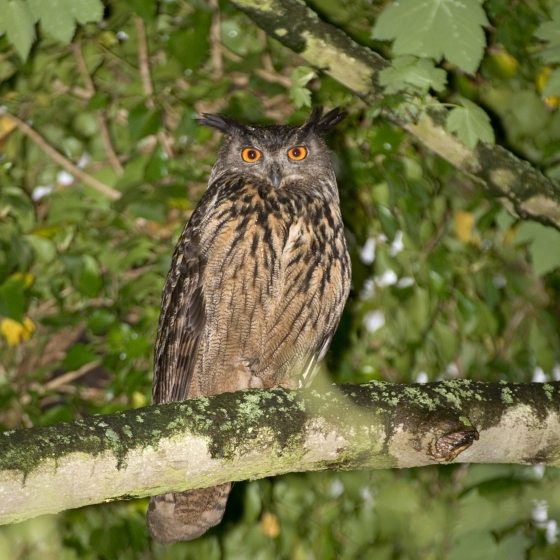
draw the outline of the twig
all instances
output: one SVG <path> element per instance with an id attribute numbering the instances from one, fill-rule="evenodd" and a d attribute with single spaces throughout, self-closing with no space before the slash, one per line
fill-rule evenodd
<path id="1" fill-rule="evenodd" d="M 110 163 L 115 171 L 119 176 L 124 173 L 124 169 L 113 147 L 104 113 L 103 111 L 97 109 L 96 116 L 101 138 L 105 151 Z M 89 73 L 79 44 L 74 44 L 73 48 L 78 68 L 90 97 L 94 95 L 96 91 L 94 83 Z"/>
<path id="2" fill-rule="evenodd" d="M 147 98 L 146 102 L 146 106 L 149 110 L 155 108 L 155 103 L 152 97 L 154 92 L 150 72 L 146 32 L 144 22 L 140 17 L 136 17 L 135 21 L 136 25 L 138 42 L 138 47 L 139 69 L 144 93 Z M 161 129 L 156 135 L 160 144 L 169 159 L 174 156 L 170 141 Z"/>
<path id="3" fill-rule="evenodd" d="M 95 360 L 85 365 L 74 371 L 68 372 L 64 374 L 53 379 L 45 384 L 45 389 L 50 390 L 54 390 L 58 388 L 63 385 L 67 384 L 73 381 L 91 371 L 96 368 L 101 364 L 101 360 Z"/>
<path id="4" fill-rule="evenodd" d="M 265 80 L 270 82 L 277 83 L 288 89 L 290 89 L 292 85 L 292 82 L 290 78 L 279 74 L 275 72 L 274 73 L 264 69 L 255 69 L 254 73 L 256 74 Z"/>
<path id="5" fill-rule="evenodd" d="M 121 198 L 121 193 L 98 180 L 82 170 L 52 147 L 40 134 L 22 120 L 8 112 L 5 108 L 0 108 L 0 114 L 15 123 L 21 132 L 29 138 L 54 161 L 61 167 L 80 180 L 113 200 L 117 200 Z"/>
<path id="6" fill-rule="evenodd" d="M 221 46 L 220 27 L 220 14 L 218 0 L 209 0 L 208 3 L 209 7 L 213 10 L 212 18 L 209 35 L 211 49 L 211 57 L 214 73 L 214 77 L 217 79 L 221 78 L 223 74 L 223 63 Z"/>
<path id="7" fill-rule="evenodd" d="M 138 15 L 135 19 L 135 21 L 137 32 L 138 46 L 139 68 L 144 94 L 149 98 L 146 103 L 149 109 L 154 107 L 154 103 L 152 99 L 150 99 L 153 94 L 153 87 L 150 74 L 147 42 L 144 22 Z"/>

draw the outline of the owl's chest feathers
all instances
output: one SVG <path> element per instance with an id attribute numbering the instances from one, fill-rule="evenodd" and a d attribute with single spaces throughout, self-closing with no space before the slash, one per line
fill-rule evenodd
<path id="1" fill-rule="evenodd" d="M 326 284 L 332 280 L 330 272 L 334 261 L 345 259 L 346 250 L 338 207 L 333 208 L 320 199 L 277 192 L 262 192 L 248 184 L 243 193 L 238 193 L 234 201 L 225 199 L 218 209 L 212 225 L 203 235 L 208 236 L 206 257 L 207 261 L 203 285 L 208 306 L 213 308 L 231 290 L 231 296 L 245 296 L 247 306 L 261 305 L 266 311 L 284 294 L 289 284 L 295 284 L 301 289 L 309 289 L 310 285 L 320 282 L 326 290 Z M 244 307 L 236 303 L 236 307 L 240 310 Z"/>
<path id="2" fill-rule="evenodd" d="M 202 395 L 251 386 L 251 379 L 268 386 L 284 383 L 303 370 L 310 355 L 315 355 L 325 343 L 325 334 L 334 331 L 348 293 L 350 269 L 338 206 L 308 196 L 299 198 L 280 193 L 265 198 L 248 187 L 240 196 L 216 206 L 212 220 L 199 229 L 205 262 L 201 284 L 204 298 L 206 324 L 200 351 L 199 374 Z M 221 371 L 220 367 L 233 371 L 226 381 L 214 380 L 216 385 L 206 384 L 212 370 Z"/>

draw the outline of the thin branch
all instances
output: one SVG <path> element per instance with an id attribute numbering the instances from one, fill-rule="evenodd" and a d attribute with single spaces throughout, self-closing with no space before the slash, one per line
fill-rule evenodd
<path id="1" fill-rule="evenodd" d="M 110 163 L 118 176 L 124 174 L 124 169 L 113 147 L 104 113 L 103 111 L 97 109 L 96 116 L 101 138 L 105 151 Z M 78 68 L 83 80 L 90 98 L 96 93 L 95 85 L 89 73 L 79 44 L 73 44 L 73 49 Z"/>
<path id="2" fill-rule="evenodd" d="M 0 108 L 0 114 L 15 123 L 19 130 L 29 138 L 45 153 L 62 168 L 72 175 L 101 193 L 113 200 L 117 200 L 121 197 L 121 193 L 98 180 L 82 170 L 52 147 L 41 135 L 23 121 L 10 113 L 4 108 Z"/>
<path id="3" fill-rule="evenodd" d="M 403 385 L 375 382 L 364 385 L 338 385 L 319 390 L 309 389 L 291 392 L 281 388 L 243 391 L 199 398 L 49 426 L 0 433 L 0 489 L 0 523 L 8 523 L 89 504 L 209 486 L 230 481 L 260 478 L 284 473 L 322 470 L 381 469 L 431 465 L 446 462 L 510 463 L 560 465 L 560 382 L 541 384 L 485 383 L 459 380 L 419 385 Z"/>
<path id="4" fill-rule="evenodd" d="M 155 103 L 153 97 L 154 93 L 150 70 L 146 31 L 143 20 L 138 15 L 135 20 L 137 32 L 138 44 L 138 50 L 139 68 L 143 90 L 146 97 L 146 106 L 150 109 L 155 108 Z M 168 158 L 173 158 L 172 144 L 162 129 L 157 134 L 158 140 Z"/>
<path id="5" fill-rule="evenodd" d="M 89 372 L 97 368 L 101 364 L 101 360 L 96 360 L 82 366 L 79 369 L 65 373 L 47 382 L 43 387 L 47 390 L 55 390 L 62 386 L 72 382 Z"/>
<path id="6" fill-rule="evenodd" d="M 139 16 L 136 16 L 135 21 L 137 33 L 138 45 L 138 49 L 139 69 L 144 93 L 149 99 L 153 94 L 153 87 L 150 73 L 147 40 L 144 22 Z M 148 99 L 147 103 L 151 103 L 150 108 L 153 108 L 153 100 Z"/>
<path id="7" fill-rule="evenodd" d="M 416 96 L 410 100 L 418 105 L 419 114 L 427 115 L 417 121 L 400 107 L 384 107 L 382 114 L 387 118 L 410 133 L 418 140 L 472 178 L 474 182 L 500 201 L 511 212 L 524 219 L 532 219 L 560 230 L 560 187 L 558 183 L 545 177 L 542 173 L 500 146 L 491 146 L 480 142 L 474 151 L 469 149 L 445 129 L 448 112 L 447 108 L 429 96 Z M 245 13 L 266 33 L 297 53 L 311 65 L 325 72 L 357 94 L 369 105 L 382 101 L 384 94 L 383 87 L 379 85 L 379 72 L 391 64 L 375 52 L 354 42 L 341 30 L 323 21 L 302 0 L 230 0 L 232 4 Z"/>
<path id="8" fill-rule="evenodd" d="M 214 74 L 214 79 L 220 79 L 223 75 L 223 66 L 220 31 L 220 13 L 218 0 L 208 0 L 208 6 L 213 9 L 211 25 L 209 33 L 211 57 Z"/>
<path id="9" fill-rule="evenodd" d="M 255 69 L 254 73 L 265 80 L 273 83 L 277 83 L 288 89 L 292 86 L 292 80 L 288 77 L 282 75 L 275 72 L 270 72 L 265 69 Z"/>

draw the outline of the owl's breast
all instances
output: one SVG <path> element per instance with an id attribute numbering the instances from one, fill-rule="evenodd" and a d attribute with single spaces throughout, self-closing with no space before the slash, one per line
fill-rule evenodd
<path id="1" fill-rule="evenodd" d="M 265 387 L 285 383 L 324 342 L 326 332 L 334 330 L 348 293 L 349 267 L 341 220 L 337 208 L 330 210 L 322 201 L 296 200 L 273 194 L 267 197 L 248 184 L 235 200 L 216 214 L 219 218 L 202 235 L 208 236 L 206 262 L 203 285 L 207 321 L 204 338 L 200 351 L 202 377 L 208 379 L 213 371 L 223 371 L 229 367 L 232 374 L 227 382 L 234 386 L 244 375 L 258 378 Z M 220 386 L 215 390 L 204 386 L 205 393 L 244 388 L 225 386 L 223 379 L 214 380 Z"/>

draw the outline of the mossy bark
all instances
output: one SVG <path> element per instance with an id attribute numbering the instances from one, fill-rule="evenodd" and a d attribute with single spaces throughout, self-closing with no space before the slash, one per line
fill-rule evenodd
<path id="1" fill-rule="evenodd" d="M 524 219 L 532 219 L 560 230 L 560 186 L 530 165 L 499 146 L 492 146 L 480 143 L 475 150 L 470 150 L 445 129 L 448 110 L 435 99 L 429 96 L 408 96 L 405 104 L 382 108 L 382 114 L 417 138 L 422 143 L 468 175 L 492 196 L 501 201 L 508 211 Z M 312 66 L 325 72 L 356 93 L 369 105 L 379 102 L 383 97 L 383 89 L 378 82 L 378 72 L 391 63 L 369 49 L 358 45 L 339 29 L 323 21 L 301 0 L 231 0 L 232 4 L 245 13 L 269 35 L 300 55 Z M 415 108 L 416 117 L 410 111 L 411 106 Z"/>
<path id="2" fill-rule="evenodd" d="M 399 385 L 377 382 L 359 386 L 349 385 L 333 386 L 326 390 L 304 390 L 292 392 L 280 388 L 229 393 L 135 410 L 68 423 L 0 433 L 0 523 L 16 522 L 35 516 L 104 501 L 139 497 L 297 471 L 397 468 L 456 461 L 560 464 L 560 383 L 536 384 L 489 384 L 460 380 L 419 385 Z"/>

